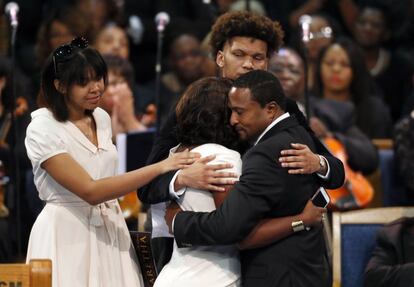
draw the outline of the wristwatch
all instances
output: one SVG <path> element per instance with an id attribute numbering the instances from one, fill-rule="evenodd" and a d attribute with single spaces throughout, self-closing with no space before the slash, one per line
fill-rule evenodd
<path id="1" fill-rule="evenodd" d="M 293 221 L 291 225 L 292 225 L 292 228 L 295 233 L 301 231 L 305 230 L 305 226 L 302 220 L 298 221 Z"/>
<path id="2" fill-rule="evenodd" d="M 326 167 L 326 162 L 323 156 L 319 155 L 318 156 L 319 158 L 320 170 L 324 170 Z"/>

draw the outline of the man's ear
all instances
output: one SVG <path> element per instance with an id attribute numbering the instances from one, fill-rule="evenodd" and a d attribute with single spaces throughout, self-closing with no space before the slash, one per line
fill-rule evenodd
<path id="1" fill-rule="evenodd" d="M 224 64 L 224 55 L 223 51 L 218 51 L 217 55 L 216 56 L 216 64 L 221 68 L 223 68 Z"/>
<path id="2" fill-rule="evenodd" d="M 66 90 L 64 89 L 60 83 L 61 82 L 57 79 L 54 79 L 54 83 L 53 81 L 55 89 L 62 94 L 65 94 Z"/>
<path id="3" fill-rule="evenodd" d="M 265 107 L 267 113 L 273 120 L 280 111 L 280 108 L 278 104 L 274 101 L 270 101 L 272 102 L 267 103 Z"/>

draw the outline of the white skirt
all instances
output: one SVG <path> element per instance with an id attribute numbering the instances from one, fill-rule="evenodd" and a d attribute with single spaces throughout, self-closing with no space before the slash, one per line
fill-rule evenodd
<path id="1" fill-rule="evenodd" d="M 224 246 L 199 246 L 188 248 L 178 248 L 176 242 L 174 242 L 174 250 L 170 261 L 162 269 L 155 282 L 154 287 L 241 287 L 241 269 L 240 265 L 239 254 L 235 246 L 230 245 Z"/>
<path id="2" fill-rule="evenodd" d="M 34 224 L 30 236 L 26 261 L 33 259 L 52 259 L 52 287 L 80 286 L 91 287 L 112 287 L 116 286 L 135 287 L 144 286 L 139 268 L 128 230 L 117 201 L 111 201 L 95 206 L 90 206 L 86 202 L 66 203 L 47 203 Z"/>

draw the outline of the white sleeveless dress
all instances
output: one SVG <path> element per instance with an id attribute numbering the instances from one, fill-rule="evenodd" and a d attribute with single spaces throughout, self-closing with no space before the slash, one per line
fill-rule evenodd
<path id="1" fill-rule="evenodd" d="M 241 286 L 241 274 L 239 257 L 239 253 L 235 245 L 219 246 L 200 246 L 188 248 L 178 248 L 175 242 L 172 257 L 169 263 L 162 269 L 155 282 L 154 287 L 210 287 Z M 188 211 L 209 212 L 216 209 L 213 197 L 211 192 L 189 188 L 188 187 L 178 202 L 182 210 Z M 232 171 L 240 176 L 242 161 L 239 153 L 217 144 L 204 144 L 193 149 L 192 151 L 200 153 L 202 157 L 215 154 L 216 158 L 210 163 L 214 164 L 227 162 L 233 165 Z"/>
<path id="2" fill-rule="evenodd" d="M 128 286 L 135 287 L 144 286 L 141 274 L 126 224 L 117 201 L 113 200 L 98 205 L 92 206 L 56 182 L 41 166 L 42 162 L 58 154 L 67 153 L 77 161 L 89 174 L 94 180 L 115 175 L 117 170 L 117 155 L 115 147 L 112 142 L 111 122 L 108 113 L 97 107 L 93 113 L 97 128 L 98 147 L 92 144 L 72 122 L 59 122 L 54 119 L 50 111 L 44 107 L 32 112 L 32 121 L 28 127 L 25 143 L 28 155 L 32 163 L 35 183 L 40 197 L 46 204 L 33 226 L 31 231 L 26 261 L 35 258 L 47 258 L 52 260 L 52 287 L 61 287 L 77 286 L 100 287 Z"/>

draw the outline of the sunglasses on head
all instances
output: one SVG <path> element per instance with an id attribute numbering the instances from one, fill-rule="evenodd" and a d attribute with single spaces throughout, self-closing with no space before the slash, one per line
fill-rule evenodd
<path id="1" fill-rule="evenodd" d="M 88 47 L 88 41 L 83 37 L 75 37 L 69 44 L 65 44 L 57 48 L 53 53 L 53 60 L 55 76 L 56 76 L 57 78 L 58 74 L 57 64 L 63 62 L 67 60 L 73 55 L 75 50 L 82 49 L 84 49 Z"/>

